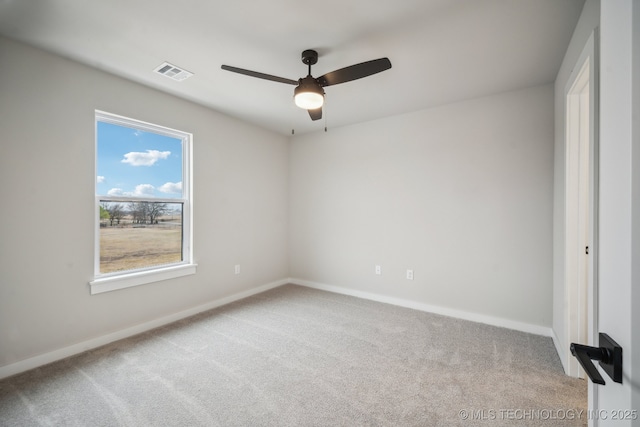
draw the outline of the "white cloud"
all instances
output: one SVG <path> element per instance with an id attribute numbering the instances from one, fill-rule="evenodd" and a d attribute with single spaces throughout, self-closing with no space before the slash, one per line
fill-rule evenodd
<path id="1" fill-rule="evenodd" d="M 163 193 L 181 193 L 182 191 L 182 182 L 175 183 L 171 182 L 167 182 L 158 188 L 159 191 Z"/>
<path id="2" fill-rule="evenodd" d="M 103 183 L 105 181 L 105 177 L 103 176 L 97 176 L 97 183 Z"/>
<path id="3" fill-rule="evenodd" d="M 169 151 L 165 151 L 161 152 L 157 150 L 147 150 L 147 153 L 141 152 L 130 152 L 125 154 L 123 160 L 120 161 L 123 163 L 128 163 L 134 166 L 151 166 L 160 159 L 165 159 L 172 153 Z"/>
<path id="4" fill-rule="evenodd" d="M 112 196 L 120 196 L 124 195 L 124 193 L 122 189 L 120 188 L 111 188 L 107 193 L 107 195 Z"/>
<path id="5" fill-rule="evenodd" d="M 136 186 L 135 191 L 130 195 L 137 196 L 153 196 L 155 189 L 154 185 L 148 184 L 141 184 Z"/>
<path id="6" fill-rule="evenodd" d="M 113 196 L 117 197 L 119 196 L 123 196 L 144 197 L 153 196 L 155 191 L 155 187 L 150 184 L 138 184 L 133 192 L 129 191 L 125 191 L 120 188 L 114 188 L 110 189 L 107 193 L 108 196 Z"/>

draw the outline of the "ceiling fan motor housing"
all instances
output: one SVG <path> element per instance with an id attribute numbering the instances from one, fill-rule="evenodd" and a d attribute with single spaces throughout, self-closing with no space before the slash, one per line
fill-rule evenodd
<path id="1" fill-rule="evenodd" d="M 303 92 L 314 92 L 324 96 L 325 92 L 322 87 L 318 84 L 317 80 L 311 76 L 307 76 L 299 79 L 299 84 L 294 91 L 294 95 Z"/>

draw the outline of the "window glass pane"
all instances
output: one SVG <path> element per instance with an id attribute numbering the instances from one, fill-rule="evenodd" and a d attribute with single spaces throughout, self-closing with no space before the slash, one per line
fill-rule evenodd
<path id="1" fill-rule="evenodd" d="M 97 177 L 96 190 L 98 196 L 154 198 L 183 198 L 182 183 L 182 139 L 156 133 L 105 122 L 97 121 Z"/>
<path id="2" fill-rule="evenodd" d="M 96 111 L 96 206 L 99 210 L 96 225 L 95 279 L 91 284 L 98 289 L 105 284 L 110 286 L 122 277 L 128 280 L 126 287 L 149 282 L 144 277 L 152 278 L 156 272 L 168 271 L 165 267 L 192 264 L 191 244 L 190 167 L 192 134 L 103 112 Z M 129 275 L 134 271 L 144 273 L 136 276 Z"/>
<path id="3" fill-rule="evenodd" d="M 183 203 L 135 202 L 100 201 L 100 274 L 151 267 L 165 264 L 178 263 L 182 261 L 183 223 L 182 219 L 183 209 Z"/>

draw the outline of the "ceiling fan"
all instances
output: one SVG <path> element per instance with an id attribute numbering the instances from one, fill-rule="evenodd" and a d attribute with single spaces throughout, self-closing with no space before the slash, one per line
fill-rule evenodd
<path id="1" fill-rule="evenodd" d="M 324 92 L 323 87 L 335 85 L 369 76 L 391 68 L 391 61 L 387 58 L 381 58 L 353 65 L 327 73 L 315 79 L 311 74 L 311 66 L 318 62 L 318 53 L 314 50 L 304 50 L 302 54 L 302 62 L 308 66 L 308 75 L 298 80 L 294 80 L 262 73 L 225 65 L 221 65 L 221 69 L 263 79 L 297 86 L 294 90 L 294 99 L 297 106 L 307 110 L 312 120 L 318 120 L 322 118 L 322 106 L 324 102 Z"/>

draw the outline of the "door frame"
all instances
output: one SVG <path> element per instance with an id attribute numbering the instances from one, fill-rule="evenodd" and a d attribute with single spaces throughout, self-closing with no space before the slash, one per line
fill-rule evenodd
<path id="1" fill-rule="evenodd" d="M 598 225 L 599 104 L 599 38 L 597 27 L 589 37 L 570 75 L 564 90 L 565 112 L 565 251 L 564 255 L 565 271 L 565 323 L 567 336 L 565 354 L 567 358 L 565 365 L 568 375 L 576 377 L 584 377 L 584 373 L 569 349 L 570 343 L 575 342 L 597 347 L 598 319 Z M 597 389 L 588 379 L 588 409 L 598 408 Z M 580 108 L 585 108 L 585 100 L 580 98 L 585 94 L 585 85 L 588 85 L 588 116 L 580 113 Z M 588 117 L 588 157 L 584 150 L 584 122 Z M 585 246 L 589 247 L 589 254 L 585 255 Z M 584 334 L 584 322 L 586 322 L 586 338 Z M 592 426 L 594 420 L 589 420 L 589 425 Z M 588 234 L 586 240 L 582 232 Z M 589 202 L 583 201 L 586 196 Z"/>

